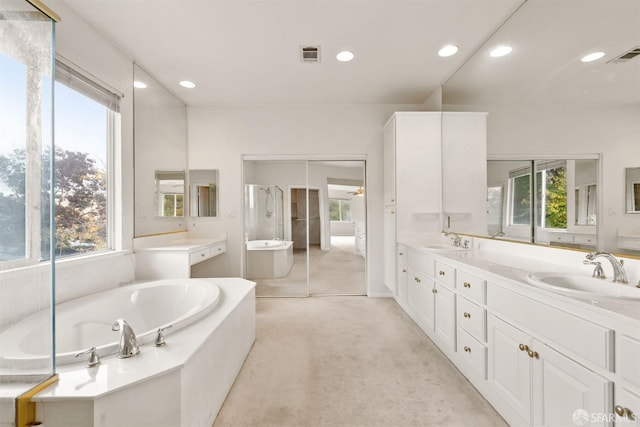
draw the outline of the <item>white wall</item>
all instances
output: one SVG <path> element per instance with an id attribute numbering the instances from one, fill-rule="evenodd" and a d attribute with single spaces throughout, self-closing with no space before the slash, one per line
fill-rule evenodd
<path id="1" fill-rule="evenodd" d="M 367 155 L 367 207 L 369 227 L 368 242 L 371 261 L 368 265 L 369 295 L 388 294 L 382 280 L 383 213 L 382 188 L 382 127 L 394 111 L 419 111 L 419 105 L 327 105 L 323 106 L 299 105 L 295 106 L 246 106 L 188 107 L 189 153 L 189 169 L 207 169 L 212 168 L 220 170 L 220 217 L 218 221 L 200 221 L 196 218 L 190 221 L 190 230 L 203 235 L 214 234 L 219 231 L 226 231 L 228 235 L 228 260 L 225 274 L 232 276 L 240 275 L 243 239 L 242 232 L 242 154 L 271 155 Z"/>

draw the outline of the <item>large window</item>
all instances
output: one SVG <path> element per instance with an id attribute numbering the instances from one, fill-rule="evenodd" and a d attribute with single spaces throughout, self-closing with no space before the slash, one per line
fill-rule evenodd
<path id="1" fill-rule="evenodd" d="M 5 87 L 0 82 L 0 91 L 4 99 L 2 111 L 14 110 L 15 114 L 3 114 L 7 119 L 3 126 L 9 134 L 3 134 L 0 155 L 0 224 L 3 240 L 0 244 L 0 263 L 7 261 L 14 265 L 32 264 L 48 258 L 49 239 L 44 238 L 48 233 L 49 203 L 54 203 L 56 256 L 63 256 L 111 249 L 111 204 L 112 198 L 111 172 L 114 138 L 117 133 L 120 97 L 62 59 L 56 61 L 56 79 L 54 89 L 55 151 L 51 153 L 51 144 L 44 140 L 47 133 L 46 123 L 51 121 L 51 93 L 41 89 L 51 85 L 49 76 L 37 80 L 19 64 L 0 54 L 0 65 L 3 71 L 22 78 L 25 83 L 23 87 Z M 11 118 L 33 102 L 41 106 L 40 126 L 33 124 L 34 119 Z M 43 134 L 42 146 L 26 143 L 24 135 L 28 135 L 29 140 L 38 140 L 32 133 L 37 131 Z M 54 178 L 53 196 L 49 197 L 51 162 L 53 154 Z"/>
<path id="2" fill-rule="evenodd" d="M 350 200 L 342 199 L 329 199 L 329 212 L 331 221 L 348 222 L 352 221 Z"/>

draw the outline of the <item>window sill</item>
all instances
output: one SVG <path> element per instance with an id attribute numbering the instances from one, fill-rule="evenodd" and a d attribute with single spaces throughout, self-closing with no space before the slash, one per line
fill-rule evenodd
<path id="1" fill-rule="evenodd" d="M 115 250 L 111 251 L 105 251 L 98 253 L 86 255 L 77 255 L 72 257 L 64 258 L 55 261 L 55 267 L 58 269 L 62 269 L 71 268 L 75 266 L 94 262 L 106 260 L 123 256 L 134 253 L 130 250 Z M 0 272 L 0 277 L 5 276 L 11 277 L 20 275 L 31 271 L 49 269 L 51 264 L 50 261 L 43 261 L 38 263 L 7 269 Z"/>

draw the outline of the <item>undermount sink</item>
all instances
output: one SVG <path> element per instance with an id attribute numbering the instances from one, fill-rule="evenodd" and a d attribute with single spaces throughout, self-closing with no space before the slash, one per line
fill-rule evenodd
<path id="1" fill-rule="evenodd" d="M 640 300 L 640 289 L 630 284 L 623 284 L 612 282 L 611 279 L 598 279 L 577 274 L 547 272 L 541 273 L 532 273 L 527 276 L 527 281 L 531 284 L 543 288 L 575 294 L 577 296 L 581 295 L 586 296 L 611 297 L 632 300 Z"/>
<path id="2" fill-rule="evenodd" d="M 425 244 L 421 245 L 421 247 L 428 250 L 439 251 L 463 251 L 470 250 L 470 248 L 466 248 L 459 246 L 454 246 L 450 243 L 428 243 L 430 244 Z"/>

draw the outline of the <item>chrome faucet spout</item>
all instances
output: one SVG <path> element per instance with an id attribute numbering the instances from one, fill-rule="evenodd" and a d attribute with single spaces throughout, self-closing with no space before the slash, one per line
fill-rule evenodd
<path id="1" fill-rule="evenodd" d="M 456 233 L 452 231 L 448 231 L 444 232 L 445 237 L 446 236 L 455 236 L 452 238 L 453 246 L 458 247 L 460 247 L 461 246 L 462 238 Z"/>
<path id="2" fill-rule="evenodd" d="M 593 261 L 598 258 L 604 258 L 608 260 L 611 264 L 613 269 L 614 275 L 613 282 L 628 284 L 628 279 L 626 273 L 623 266 L 623 262 L 610 253 L 599 251 L 595 251 L 597 252 L 592 252 L 586 255 L 586 259 L 589 261 Z"/>
<path id="3" fill-rule="evenodd" d="M 117 319 L 112 326 L 112 331 L 120 331 L 120 338 L 117 356 L 119 358 L 128 358 L 134 356 L 139 353 L 139 349 L 135 333 L 128 323 L 123 319 Z"/>

